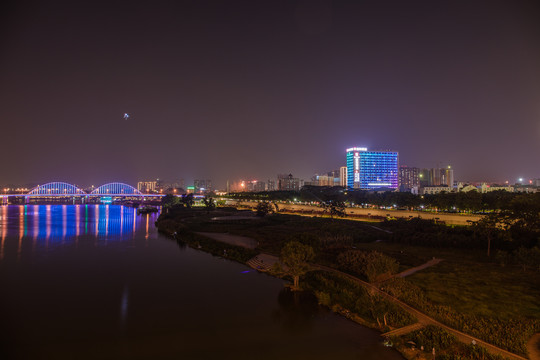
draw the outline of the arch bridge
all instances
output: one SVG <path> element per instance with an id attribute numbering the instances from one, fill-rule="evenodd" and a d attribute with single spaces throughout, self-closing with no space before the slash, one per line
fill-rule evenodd
<path id="1" fill-rule="evenodd" d="M 74 185 L 63 182 L 50 182 L 36 187 L 26 194 L 19 194 L 19 196 L 28 196 L 43 197 L 54 196 L 58 197 L 85 196 L 85 197 L 92 196 L 131 197 L 161 196 L 161 194 L 144 194 L 134 187 L 124 183 L 114 182 L 105 184 L 98 187 L 89 193 Z"/>
<path id="2" fill-rule="evenodd" d="M 134 187 L 125 183 L 113 182 L 102 185 L 96 188 L 92 191 L 88 192 L 80 188 L 75 185 L 64 182 L 50 182 L 36 187 L 25 193 L 8 193 L 8 189 L 1 189 L 0 194 L 0 205 L 7 204 L 9 198 L 24 198 L 26 203 L 31 199 L 41 199 L 64 198 L 81 199 L 81 201 L 86 202 L 86 200 L 96 199 L 108 197 L 109 201 L 114 198 L 121 198 L 125 200 L 135 199 L 143 201 L 153 199 L 157 199 L 165 195 L 162 194 L 144 194 Z"/>

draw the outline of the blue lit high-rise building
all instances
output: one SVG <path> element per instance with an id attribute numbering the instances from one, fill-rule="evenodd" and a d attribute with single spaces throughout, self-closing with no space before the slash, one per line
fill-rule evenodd
<path id="1" fill-rule="evenodd" d="M 386 151 L 368 151 L 367 148 L 354 147 L 347 149 L 347 187 L 351 189 L 363 189 L 367 190 L 372 189 L 385 188 L 398 189 L 398 152 Z"/>

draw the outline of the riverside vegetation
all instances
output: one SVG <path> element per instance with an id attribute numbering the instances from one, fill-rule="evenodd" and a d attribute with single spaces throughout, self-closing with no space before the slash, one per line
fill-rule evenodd
<path id="1" fill-rule="evenodd" d="M 486 231 L 477 227 L 450 227 L 419 219 L 386 221 L 377 224 L 339 219 L 316 218 L 277 214 L 250 219 L 213 221 L 213 217 L 225 216 L 239 213 L 234 209 L 217 208 L 212 211 L 176 205 L 163 212 L 157 223 L 159 230 L 173 236 L 190 246 L 243 263 L 260 252 L 279 255 L 285 244 L 296 242 L 313 248 L 313 262 L 340 270 L 375 284 L 387 292 L 445 324 L 517 354 L 526 355 L 525 344 L 533 333 L 540 331 L 540 265 L 535 256 L 538 244 L 533 241 L 536 235 L 525 228 L 490 229 L 490 246 L 496 256 L 486 255 Z M 362 318 L 364 323 L 384 331 L 414 323 L 415 319 L 398 306 L 383 299 L 350 280 L 333 273 L 318 270 L 306 272 L 299 284 L 304 289 L 314 292 L 322 303 L 350 316 Z M 436 348 L 444 350 L 436 355 L 438 359 L 491 358 L 476 347 L 457 344 L 446 346 L 440 338 L 435 336 Z M 256 239 L 259 244 L 255 251 L 215 241 L 194 233 L 199 231 L 235 234 Z M 395 273 L 424 263 L 434 257 L 445 259 L 441 264 L 404 278 L 393 277 Z M 397 344 L 406 344 L 405 337 L 393 340 Z"/>

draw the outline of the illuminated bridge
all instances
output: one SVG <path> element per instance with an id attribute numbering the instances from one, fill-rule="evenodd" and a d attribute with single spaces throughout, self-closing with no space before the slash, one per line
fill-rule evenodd
<path id="1" fill-rule="evenodd" d="M 4 194 L 0 194 L 0 198 L 6 202 L 8 197 L 23 197 L 27 200 L 30 198 L 88 198 L 99 197 L 122 198 L 135 198 L 143 200 L 146 198 L 157 198 L 163 196 L 162 194 L 144 194 L 132 186 L 127 184 L 116 182 L 108 183 L 100 186 L 89 193 L 78 187 L 72 184 L 61 182 L 51 182 L 46 184 L 38 186 L 31 190 L 27 193 L 9 194 L 4 190 Z"/>
<path id="2" fill-rule="evenodd" d="M 97 188 L 90 193 L 88 193 L 74 185 L 62 182 L 53 182 L 38 186 L 26 194 L 18 196 L 38 196 L 42 197 L 47 196 L 119 196 L 125 197 L 130 196 L 138 197 L 145 196 L 151 196 L 148 194 L 144 194 L 132 186 L 122 183 L 115 182 L 102 185 Z"/>

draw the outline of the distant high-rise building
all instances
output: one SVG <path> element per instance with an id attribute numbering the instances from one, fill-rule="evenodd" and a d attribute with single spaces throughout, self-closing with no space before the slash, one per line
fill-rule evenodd
<path id="1" fill-rule="evenodd" d="M 276 189 L 276 184 L 275 180 L 269 179 L 267 182 L 267 189 L 265 190 L 270 191 L 275 191 Z"/>
<path id="2" fill-rule="evenodd" d="M 266 186 L 265 182 L 260 181 L 256 180 L 253 180 L 249 181 L 243 181 L 244 184 L 245 182 L 245 191 L 250 192 L 261 192 L 266 190 Z"/>
<path id="3" fill-rule="evenodd" d="M 340 168 L 340 186 L 345 187 L 347 187 L 347 167 L 345 166 L 341 167 Z"/>
<path id="4" fill-rule="evenodd" d="M 202 193 L 212 191 L 212 184 L 211 180 L 207 179 L 195 179 L 194 182 L 195 193 Z"/>
<path id="5" fill-rule="evenodd" d="M 440 186 L 441 184 L 441 169 L 439 168 L 433 168 L 429 170 L 429 185 L 432 186 Z"/>
<path id="6" fill-rule="evenodd" d="M 324 175 L 315 175 L 312 177 L 310 182 L 305 183 L 305 185 L 318 186 L 327 186 L 331 187 L 340 185 L 340 181 L 339 172 L 338 170 L 334 170 L 329 172 Z"/>
<path id="7" fill-rule="evenodd" d="M 326 175 L 316 175 L 315 177 L 314 175 L 314 180 L 312 181 L 312 185 L 319 186 L 330 186 L 330 187 L 339 185 L 339 177 L 337 177 Z"/>
<path id="8" fill-rule="evenodd" d="M 420 184 L 422 187 L 429 186 L 447 186 L 451 188 L 454 186 L 454 176 L 453 169 L 449 166 L 446 168 L 441 168 L 421 169 L 419 176 Z"/>
<path id="9" fill-rule="evenodd" d="M 301 186 L 301 180 L 298 178 L 294 178 L 292 174 L 278 174 L 278 190 L 285 191 L 296 191 L 300 190 Z"/>
<path id="10" fill-rule="evenodd" d="M 394 189 L 398 188 L 398 152 L 388 151 L 368 151 L 367 148 L 354 147 L 347 149 L 347 187 L 353 189 L 367 189 L 390 188 Z"/>
<path id="11" fill-rule="evenodd" d="M 171 187 L 174 188 L 185 188 L 185 182 L 183 178 L 178 178 L 180 179 L 175 179 L 175 180 L 171 182 Z"/>
<path id="12" fill-rule="evenodd" d="M 449 166 L 445 169 L 441 169 L 441 185 L 446 185 L 450 188 L 454 188 L 454 170 L 450 167 L 452 166 Z"/>
<path id="13" fill-rule="evenodd" d="M 403 165 L 399 167 L 399 183 L 400 191 L 409 191 L 414 188 L 418 188 L 420 186 L 419 177 L 420 169 L 416 167 L 410 167 Z"/>
<path id="14" fill-rule="evenodd" d="M 156 192 L 158 186 L 158 182 L 156 181 L 141 181 L 137 183 L 137 188 L 140 192 L 145 193 L 151 193 Z"/>
<path id="15" fill-rule="evenodd" d="M 419 183 L 421 187 L 429 186 L 431 185 L 430 180 L 430 173 L 429 169 L 421 169 L 418 176 L 419 178 Z"/>

